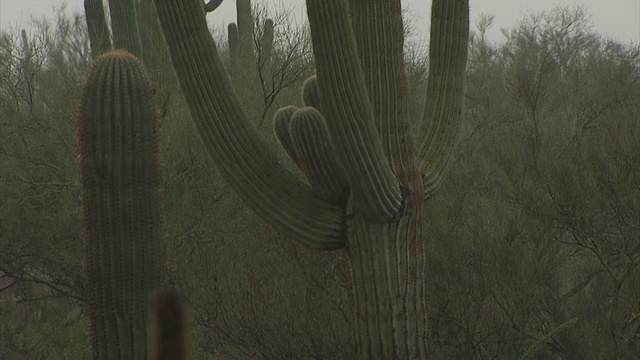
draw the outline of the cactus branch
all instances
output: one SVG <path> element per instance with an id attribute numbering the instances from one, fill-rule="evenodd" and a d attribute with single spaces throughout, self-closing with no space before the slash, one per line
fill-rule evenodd
<path id="1" fill-rule="evenodd" d="M 359 58 L 374 116 L 374 123 L 390 165 L 402 186 L 410 188 L 412 193 L 422 201 L 423 188 L 415 152 L 415 135 L 410 125 L 412 121 L 409 117 L 408 90 L 403 52 L 404 36 L 404 29 L 402 21 L 402 12 L 400 0 L 378 1 L 354 0 L 349 2 L 351 19 L 358 48 Z"/>
<path id="2" fill-rule="evenodd" d="M 298 108 L 294 106 L 288 106 L 278 110 L 274 115 L 273 122 L 274 120 L 274 132 L 281 145 L 297 166 L 300 167 L 299 159 L 294 148 L 289 129 L 291 118 Z"/>
<path id="3" fill-rule="evenodd" d="M 318 82 L 322 96 L 323 113 L 327 121 L 327 126 L 340 162 L 344 169 L 356 203 L 368 219 L 379 221 L 387 221 L 396 216 L 401 202 L 401 197 L 399 184 L 389 165 L 373 122 L 373 114 L 358 59 L 355 41 L 348 17 L 346 2 L 341 0 L 307 0 L 307 8 L 317 72 Z"/>
<path id="4" fill-rule="evenodd" d="M 305 106 L 310 106 L 322 111 L 319 87 L 318 87 L 316 74 L 306 79 L 303 85 L 302 95 L 302 99 Z"/>
<path id="5" fill-rule="evenodd" d="M 113 36 L 113 48 L 125 49 L 142 60 L 142 45 L 138 29 L 137 12 L 135 2 L 130 0 L 109 0 L 109 6 L 111 17 L 111 21 Z"/>
<path id="6" fill-rule="evenodd" d="M 253 47 L 253 41 L 254 23 L 251 6 L 251 0 L 236 0 L 237 19 L 238 31 L 240 42 L 240 46 L 243 56 L 249 57 L 252 53 Z"/>
<path id="7" fill-rule="evenodd" d="M 101 54 L 111 49 L 111 41 L 107 24 L 102 0 L 84 0 L 84 6 L 86 17 L 87 26 L 93 58 L 95 58 Z"/>
<path id="8" fill-rule="evenodd" d="M 429 56 L 429 70 L 426 97 L 426 103 L 423 116 L 423 124 L 418 138 L 420 142 L 418 153 L 419 162 L 427 196 L 432 195 L 442 183 L 447 171 L 452 153 L 457 140 L 462 114 L 462 109 L 464 97 L 464 83 L 468 44 L 469 22 L 469 7 L 468 0 L 434 0 L 432 6 L 432 15 Z"/>
<path id="9" fill-rule="evenodd" d="M 179 81 L 197 129 L 209 153 L 226 181 L 256 213 L 290 236 L 313 248 L 322 249 L 334 249 L 344 246 L 344 226 L 342 209 L 316 197 L 308 186 L 302 183 L 279 162 L 275 155 L 258 133 L 253 122 L 247 116 L 225 70 L 207 26 L 199 0 L 155 0 L 156 7 Z"/>
<path id="10" fill-rule="evenodd" d="M 298 164 L 303 172 L 307 177 L 315 193 L 322 199 L 341 206 L 346 204 L 348 192 L 348 186 L 343 171 L 338 164 L 330 142 L 323 116 L 318 110 L 312 107 L 304 107 L 294 113 L 290 121 L 289 130 L 298 160 Z"/>
<path id="11" fill-rule="evenodd" d="M 241 48 L 239 35 L 238 31 L 238 27 L 236 23 L 230 23 L 228 26 L 228 47 L 230 55 L 233 61 L 239 61 L 241 56 Z"/>

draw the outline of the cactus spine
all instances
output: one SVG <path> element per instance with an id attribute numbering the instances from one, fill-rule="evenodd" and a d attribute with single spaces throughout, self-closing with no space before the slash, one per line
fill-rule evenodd
<path id="1" fill-rule="evenodd" d="M 344 172 L 350 191 L 346 205 L 340 206 L 319 198 L 312 190 L 300 183 L 280 164 L 258 135 L 230 84 L 207 28 L 200 0 L 154 0 L 177 75 L 200 136 L 222 174 L 238 194 L 261 216 L 278 228 L 302 243 L 317 249 L 333 249 L 346 247 L 351 260 L 356 332 L 355 345 L 359 359 L 424 359 L 428 357 L 427 346 L 426 241 L 424 237 L 424 194 L 433 192 L 444 177 L 456 141 L 461 111 L 469 25 L 469 0 L 433 0 L 431 42 L 436 47 L 430 51 L 429 102 L 415 139 L 408 113 L 407 84 L 403 60 L 403 27 L 399 0 L 366 1 L 326 0 L 307 0 L 321 106 L 333 155 Z M 305 162 L 294 145 L 295 156 L 300 163 Z"/>
<path id="2" fill-rule="evenodd" d="M 84 243 L 89 284 L 89 298 L 93 354 L 95 359 L 145 359 L 147 355 L 147 323 L 151 297 L 159 291 L 162 285 L 164 272 L 163 259 L 164 248 L 161 239 L 161 224 L 162 220 L 160 190 L 161 183 L 159 158 L 158 119 L 151 83 L 142 63 L 132 55 L 122 50 L 115 50 L 104 54 L 96 59 L 84 84 L 78 115 L 78 141 L 80 153 L 79 169 L 82 188 L 81 199 Z"/>

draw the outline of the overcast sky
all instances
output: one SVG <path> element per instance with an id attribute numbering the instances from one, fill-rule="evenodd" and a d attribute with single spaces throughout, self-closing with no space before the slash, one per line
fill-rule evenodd
<path id="1" fill-rule="evenodd" d="M 482 13 L 495 15 L 494 27 L 489 35 L 495 41 L 503 40 L 499 28 L 510 28 L 519 20 L 531 11 L 540 11 L 549 10 L 556 6 L 573 5 L 582 5 L 591 16 L 595 31 L 622 42 L 629 42 L 640 43 L 640 0 L 538 0 L 534 1 L 522 0 L 471 0 L 471 9 L 472 29 L 473 23 Z M 5 29 L 16 27 L 22 28 L 28 27 L 31 17 L 51 14 L 52 9 L 66 3 L 68 11 L 82 11 L 83 0 L 0 0 L 0 28 Z M 410 10 L 409 14 L 417 24 L 425 24 L 421 27 L 427 34 L 428 26 L 430 1 L 424 0 L 405 0 L 402 4 Z M 215 13 L 208 16 L 210 24 L 214 26 L 221 25 L 234 21 L 235 17 L 235 0 L 224 0 L 222 5 Z M 292 10 L 300 20 L 304 13 L 304 0 L 254 0 L 254 3 L 273 4 Z"/>

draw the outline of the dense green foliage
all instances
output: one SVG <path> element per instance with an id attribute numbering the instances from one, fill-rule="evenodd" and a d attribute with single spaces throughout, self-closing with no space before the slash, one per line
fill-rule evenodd
<path id="1" fill-rule="evenodd" d="M 428 204 L 430 344 L 435 359 L 518 359 L 542 338 L 533 359 L 634 359 L 640 351 L 640 179 L 640 46 L 619 44 L 591 32 L 583 10 L 562 8 L 525 18 L 497 44 L 483 37 L 492 20 L 485 17 L 471 40 L 467 77 L 467 97 L 460 144 L 446 182 Z M 194 359 L 224 358 L 257 359 L 351 359 L 350 278 L 344 252 L 317 253 L 293 244 L 262 223 L 238 200 L 214 169 L 190 122 L 184 120 L 187 108 L 177 94 L 162 119 L 161 139 L 164 167 L 165 228 L 170 284 L 185 297 L 191 317 L 191 354 Z M 25 44 L 18 31 L 4 31 L 0 36 L 0 348 L 0 352 L 9 359 L 85 359 L 90 354 L 85 311 L 86 288 L 79 217 L 79 186 L 76 169 L 75 121 L 79 88 L 91 55 L 82 19 L 59 16 L 55 28 L 36 27 Z M 285 41 L 282 23 L 275 22 L 273 53 L 258 83 L 241 84 L 255 75 L 233 78 L 244 90 L 239 93 L 264 132 L 270 135 L 273 111 L 286 103 L 302 106 L 301 86 L 312 70 L 305 35 Z M 407 59 L 412 95 L 424 93 L 426 65 L 422 57 Z M 267 82 L 279 80 L 278 70 L 288 77 L 272 98 Z M 421 95 L 411 101 L 413 113 L 421 113 L 424 100 Z M 575 317 L 578 321 L 564 328 Z"/>

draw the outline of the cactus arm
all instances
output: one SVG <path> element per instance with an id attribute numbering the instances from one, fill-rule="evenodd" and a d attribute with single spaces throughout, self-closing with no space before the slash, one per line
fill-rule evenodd
<path id="1" fill-rule="evenodd" d="M 267 61 L 271 58 L 272 53 L 273 49 L 274 37 L 274 20 L 267 18 L 264 23 L 263 30 L 260 40 L 260 44 L 261 58 Z"/>
<path id="2" fill-rule="evenodd" d="M 231 58 L 235 63 L 241 59 L 241 51 L 240 40 L 238 31 L 238 27 L 236 23 L 230 23 L 228 26 L 228 47 Z"/>
<path id="3" fill-rule="evenodd" d="M 109 0 L 109 4 L 113 37 L 113 47 L 118 48 L 125 49 L 142 60 L 142 45 L 138 29 L 137 12 L 134 0 Z"/>
<path id="4" fill-rule="evenodd" d="M 162 287 L 164 250 L 161 235 L 162 213 L 160 191 L 161 180 L 160 173 L 158 129 L 159 125 L 151 83 L 142 63 L 130 54 L 116 49 L 97 58 L 86 80 L 80 102 L 78 120 L 78 146 L 80 153 L 79 169 L 82 188 L 81 192 L 83 231 L 88 276 L 92 342 L 95 359 L 145 359 L 148 342 L 146 326 L 149 300 Z"/>
<path id="5" fill-rule="evenodd" d="M 221 4 L 223 0 L 211 0 L 204 4 L 205 12 L 207 12 L 207 13 L 215 11 Z"/>
<path id="6" fill-rule="evenodd" d="M 422 199 L 423 188 L 415 154 L 415 138 L 410 126 L 408 95 L 408 86 L 403 53 L 404 33 L 400 0 L 375 1 L 361 0 L 352 0 L 349 7 L 362 70 L 374 115 L 374 122 L 390 165 L 402 186 L 409 190 L 414 198 Z"/>
<path id="7" fill-rule="evenodd" d="M 322 199 L 341 206 L 345 205 L 349 191 L 347 182 L 344 176 L 344 172 L 339 166 L 331 145 L 323 116 L 318 110 L 312 107 L 305 107 L 296 111 L 290 119 L 289 131 L 298 161 L 299 166 L 308 179 L 315 193 Z"/>
<path id="8" fill-rule="evenodd" d="M 401 196 L 399 184 L 389 165 L 373 122 L 373 111 L 369 101 L 362 73 L 360 69 L 353 32 L 349 23 L 346 3 L 342 0 L 307 0 L 307 10 L 310 26 L 319 87 L 322 95 L 322 109 L 336 153 L 345 172 L 357 206 L 369 219 L 377 221 L 388 221 L 397 215 L 401 202 Z"/>
<path id="9" fill-rule="evenodd" d="M 273 119 L 274 123 L 274 132 L 278 140 L 285 151 L 298 167 L 300 167 L 299 159 L 294 148 L 289 129 L 291 118 L 298 108 L 294 106 L 288 106 L 278 110 L 274 115 Z"/>
<path id="10" fill-rule="evenodd" d="M 242 108 L 240 100 L 232 87 L 207 26 L 200 0 L 155 0 L 156 7 L 180 85 L 201 138 L 222 175 L 233 189 L 255 212 L 277 228 L 305 245 L 319 249 L 334 249 L 344 247 L 344 222 L 342 209 L 315 196 L 309 187 L 301 182 L 278 161 Z"/>
<path id="11" fill-rule="evenodd" d="M 84 0 L 84 6 L 86 17 L 87 26 L 93 58 L 111 49 L 111 41 L 107 24 L 102 0 Z"/>
<path id="12" fill-rule="evenodd" d="M 238 31 L 240 42 L 240 46 L 243 56 L 250 57 L 251 54 L 252 56 L 253 44 L 254 20 L 253 19 L 251 5 L 251 0 L 236 0 L 237 20 Z"/>
<path id="13" fill-rule="evenodd" d="M 310 106 L 322 111 L 321 104 L 320 93 L 319 88 L 317 82 L 317 75 L 313 75 L 306 79 L 303 85 L 302 94 L 302 100 L 305 106 Z"/>
<path id="14" fill-rule="evenodd" d="M 441 184 L 446 174 L 458 135 L 462 114 L 462 109 L 464 97 L 464 84 L 469 32 L 469 0 L 434 0 L 432 6 L 432 15 L 429 56 L 429 70 L 426 97 L 426 103 L 423 116 L 423 122 L 418 139 L 419 143 L 418 154 L 419 162 L 427 196 L 432 195 Z"/>

